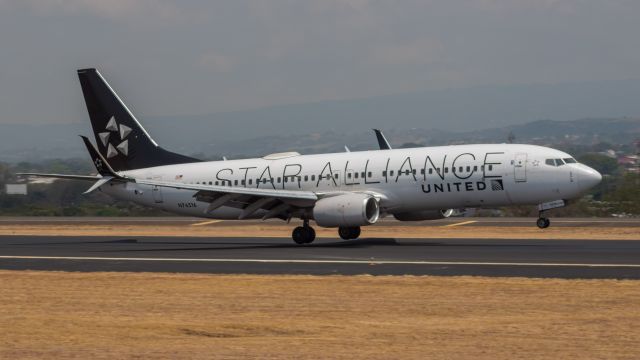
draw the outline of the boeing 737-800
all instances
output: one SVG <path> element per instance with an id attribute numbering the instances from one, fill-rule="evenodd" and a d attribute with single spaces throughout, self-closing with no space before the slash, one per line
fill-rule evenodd
<path id="1" fill-rule="evenodd" d="M 385 216 L 392 216 L 401 221 L 417 221 L 446 218 L 457 208 L 490 208 L 513 205 L 537 205 L 541 215 L 536 224 L 541 228 L 549 227 L 549 220 L 543 216 L 544 211 L 563 206 L 600 182 L 601 174 L 564 152 L 541 146 L 511 144 L 486 144 L 394 149 L 387 144 L 381 150 L 307 155 L 291 152 L 272 154 L 260 158 L 206 162 L 165 150 L 155 142 L 96 69 L 81 69 L 78 73 L 97 145 L 82 137 L 98 172 L 96 176 L 30 173 L 22 175 L 95 181 L 87 192 L 100 191 L 120 199 L 182 215 L 219 219 L 301 219 L 303 224 L 293 230 L 292 239 L 299 244 L 311 243 L 315 238 L 315 232 L 308 222 L 313 219 L 318 226 L 338 228 L 339 236 L 344 239 L 359 238 L 361 226 L 372 225 Z"/>

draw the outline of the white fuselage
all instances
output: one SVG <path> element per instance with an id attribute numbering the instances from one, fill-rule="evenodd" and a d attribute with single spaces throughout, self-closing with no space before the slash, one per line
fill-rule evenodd
<path id="1" fill-rule="evenodd" d="M 530 145 L 502 144 L 464 145 L 306 155 L 287 154 L 262 158 L 182 164 L 133 170 L 123 173 L 133 177 L 171 182 L 271 189 L 304 190 L 320 193 L 335 192 L 367 192 L 380 197 L 380 209 L 383 214 L 405 213 L 414 211 L 472 207 L 491 207 L 542 203 L 562 199 L 573 199 L 600 181 L 599 174 L 587 166 L 573 162 L 560 165 L 549 165 L 548 159 L 568 159 L 570 155 L 554 149 Z M 184 215 L 224 219 L 237 219 L 242 209 L 226 206 L 207 213 L 208 202 L 197 201 L 194 197 L 196 191 L 148 186 L 132 183 L 114 183 L 101 187 L 102 191 L 117 198 L 163 209 L 170 212 Z M 257 211 L 252 217 L 260 218 L 264 213 Z"/>

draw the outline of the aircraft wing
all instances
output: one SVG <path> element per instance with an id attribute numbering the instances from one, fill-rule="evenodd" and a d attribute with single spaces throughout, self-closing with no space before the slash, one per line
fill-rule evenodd
<path id="1" fill-rule="evenodd" d="M 238 219 L 243 219 L 262 209 L 267 211 L 262 219 L 274 218 L 274 217 L 287 219 L 294 212 L 313 206 L 319 197 L 316 193 L 310 191 L 296 190 L 284 190 L 238 187 L 231 187 L 200 184 L 189 184 L 141 179 L 133 179 L 137 184 L 196 191 L 194 197 L 199 201 L 204 201 L 210 203 L 205 213 L 209 213 L 223 206 L 235 207 L 243 210 Z"/>

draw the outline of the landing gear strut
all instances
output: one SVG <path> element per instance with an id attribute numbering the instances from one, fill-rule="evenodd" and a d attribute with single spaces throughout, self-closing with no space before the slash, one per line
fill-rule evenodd
<path id="1" fill-rule="evenodd" d="M 544 229 L 549 227 L 550 225 L 550 221 L 548 218 L 544 217 L 543 218 L 543 213 L 541 210 L 539 213 L 539 217 L 536 222 L 536 224 L 540 229 Z"/>
<path id="2" fill-rule="evenodd" d="M 316 234 L 314 229 L 309 225 L 309 220 L 304 218 L 303 226 L 299 226 L 294 229 L 292 233 L 292 237 L 295 243 L 300 244 L 307 244 L 311 243 L 315 240 Z"/>
<path id="3" fill-rule="evenodd" d="M 356 227 L 339 227 L 338 232 L 339 236 L 344 240 L 349 240 L 356 239 L 360 236 L 361 232 L 361 228 L 358 226 L 354 226 Z"/>

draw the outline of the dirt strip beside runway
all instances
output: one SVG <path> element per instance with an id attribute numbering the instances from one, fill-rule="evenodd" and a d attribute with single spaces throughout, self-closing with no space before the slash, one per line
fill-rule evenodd
<path id="1" fill-rule="evenodd" d="M 201 237 L 289 237 L 296 224 L 273 223 L 257 224 L 248 224 L 225 222 L 215 222 L 199 226 L 188 224 L 178 226 L 174 225 L 122 225 L 96 224 L 88 225 L 78 224 L 70 225 L 38 224 L 18 225 L 0 225 L 0 235 L 34 235 L 57 236 L 166 236 Z M 454 238 L 469 239 L 473 238 L 484 239 L 488 238 L 523 239 L 574 239 L 597 240 L 640 240 L 640 229 L 635 227 L 553 227 L 542 230 L 532 225 L 528 227 L 470 226 L 411 226 L 394 225 L 390 226 L 362 227 L 362 238 Z M 316 227 L 318 237 L 327 238 L 337 238 L 337 230 Z"/>

